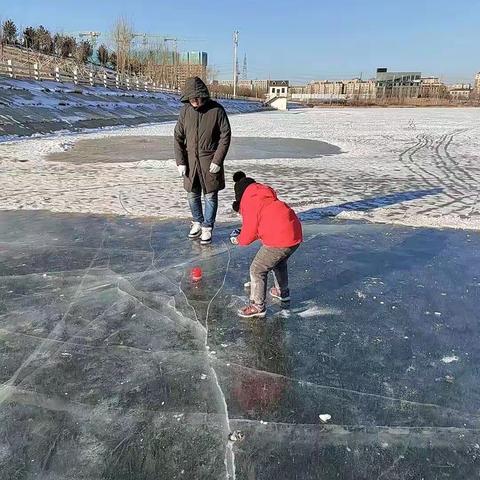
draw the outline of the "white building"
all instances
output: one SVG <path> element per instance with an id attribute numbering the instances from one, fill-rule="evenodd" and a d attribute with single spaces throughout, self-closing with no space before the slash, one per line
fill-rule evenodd
<path id="1" fill-rule="evenodd" d="M 287 110 L 288 106 L 289 85 L 289 81 L 283 80 L 272 80 L 268 82 L 267 91 L 266 104 L 277 110 Z"/>

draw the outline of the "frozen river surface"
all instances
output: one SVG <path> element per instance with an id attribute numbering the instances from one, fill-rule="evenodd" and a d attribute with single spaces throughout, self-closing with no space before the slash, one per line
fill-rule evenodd
<path id="1" fill-rule="evenodd" d="M 266 321 L 241 321 L 234 312 L 246 299 L 243 286 L 255 248 L 237 249 L 227 243 L 231 225 L 219 227 L 215 245 L 204 248 L 185 239 L 185 222 L 25 211 L 0 213 L 0 478 L 12 480 L 62 480 L 255 479 L 259 480 L 294 479 L 476 479 L 480 468 L 480 415 L 478 318 L 480 286 L 480 236 L 475 232 L 425 229 L 325 220 L 305 224 L 305 242 L 291 260 L 291 305 L 269 304 Z M 188 278 L 192 267 L 201 265 L 205 277 L 195 286 Z"/>

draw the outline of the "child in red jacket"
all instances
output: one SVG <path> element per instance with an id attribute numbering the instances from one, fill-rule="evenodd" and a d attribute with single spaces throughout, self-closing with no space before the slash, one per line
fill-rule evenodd
<path id="1" fill-rule="evenodd" d="M 255 182 L 252 178 L 247 178 L 244 172 L 237 172 L 233 175 L 235 195 L 236 199 L 232 206 L 234 210 L 240 213 L 242 217 L 242 229 L 233 231 L 230 238 L 233 245 L 246 246 L 259 239 L 263 244 L 252 262 L 250 269 L 251 285 L 250 304 L 238 311 L 239 315 L 244 318 L 257 317 L 264 317 L 266 313 L 265 301 L 266 297 L 268 272 L 273 270 L 275 286 L 269 290 L 271 296 L 285 302 L 290 300 L 287 263 L 288 259 L 297 249 L 303 240 L 301 223 L 293 210 L 286 204 L 280 201 L 272 188 Z"/>

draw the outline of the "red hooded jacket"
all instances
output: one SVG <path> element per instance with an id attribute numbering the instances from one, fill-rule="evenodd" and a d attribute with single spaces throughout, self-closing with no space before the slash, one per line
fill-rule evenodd
<path id="1" fill-rule="evenodd" d="M 275 191 L 270 187 L 257 183 L 253 183 L 247 187 L 241 198 L 240 207 L 240 211 L 243 221 L 241 232 L 238 238 L 239 245 L 245 246 L 259 239 L 266 247 L 283 248 L 291 247 L 300 244 L 303 240 L 302 229 L 300 221 L 294 211 L 286 204 L 278 199 Z"/>

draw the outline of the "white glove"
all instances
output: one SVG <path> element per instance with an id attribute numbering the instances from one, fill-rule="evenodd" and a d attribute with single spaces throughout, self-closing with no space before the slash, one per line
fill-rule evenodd
<path id="1" fill-rule="evenodd" d="M 219 173 L 221 169 L 222 168 L 218 165 L 212 162 L 210 165 L 210 173 L 215 174 Z"/>
<path id="2" fill-rule="evenodd" d="M 180 176 L 183 177 L 186 175 L 187 167 L 184 165 L 178 165 L 177 168 Z"/>

